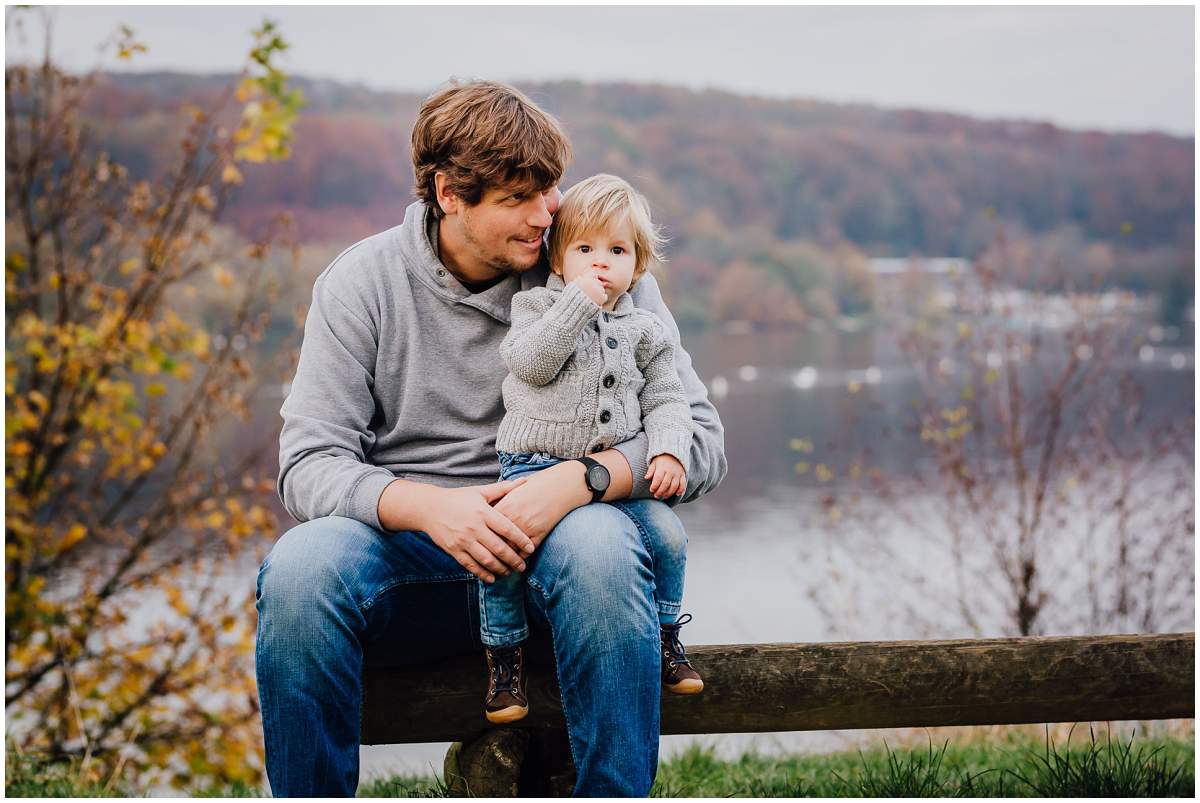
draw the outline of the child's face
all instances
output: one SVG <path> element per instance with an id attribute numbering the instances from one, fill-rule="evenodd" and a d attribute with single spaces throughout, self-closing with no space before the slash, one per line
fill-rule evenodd
<path id="1" fill-rule="evenodd" d="M 605 307 L 611 310 L 621 294 L 627 291 L 632 284 L 636 262 L 633 226 L 627 219 L 604 230 L 587 233 L 568 243 L 563 253 L 561 266 L 555 266 L 568 284 L 577 277 L 594 269 L 604 287 L 607 295 Z"/>

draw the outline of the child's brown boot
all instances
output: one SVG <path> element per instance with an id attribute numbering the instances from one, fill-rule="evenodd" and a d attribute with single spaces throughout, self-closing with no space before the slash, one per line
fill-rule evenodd
<path id="1" fill-rule="evenodd" d="M 524 718 L 528 712 L 528 701 L 526 696 L 522 646 L 518 645 L 510 648 L 486 648 L 486 653 L 489 677 L 488 693 L 485 702 L 485 714 L 488 721 L 499 724 L 511 722 Z"/>
<path id="2" fill-rule="evenodd" d="M 704 687 L 702 678 L 691 665 L 686 655 L 685 649 L 679 639 L 679 629 L 692 619 L 691 614 L 686 614 L 673 624 L 660 624 L 660 638 L 662 658 L 662 682 L 669 692 L 676 694 L 687 695 L 700 693 Z"/>

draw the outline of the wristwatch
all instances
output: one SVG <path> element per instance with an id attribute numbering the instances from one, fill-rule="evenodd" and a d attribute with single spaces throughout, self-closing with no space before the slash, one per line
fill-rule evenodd
<path id="1" fill-rule="evenodd" d="M 601 500 L 609 487 L 611 479 L 608 469 L 593 458 L 586 457 L 576 458 L 577 462 L 583 463 L 585 467 L 585 481 L 588 489 L 592 491 L 592 501 L 597 502 Z"/>

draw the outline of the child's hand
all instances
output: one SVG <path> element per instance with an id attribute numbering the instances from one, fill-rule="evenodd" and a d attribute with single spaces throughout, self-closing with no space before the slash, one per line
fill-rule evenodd
<path id="1" fill-rule="evenodd" d="M 674 457 L 668 454 L 660 454 L 652 459 L 647 473 L 644 478 L 651 481 L 651 491 L 655 498 L 662 500 L 673 496 L 680 495 L 684 492 L 686 484 L 686 475 L 683 465 Z"/>
<path id="2" fill-rule="evenodd" d="M 594 302 L 602 307 L 607 301 L 607 293 L 604 283 L 600 280 L 598 271 L 590 268 L 587 272 L 574 278 L 571 283 L 577 286 Z"/>

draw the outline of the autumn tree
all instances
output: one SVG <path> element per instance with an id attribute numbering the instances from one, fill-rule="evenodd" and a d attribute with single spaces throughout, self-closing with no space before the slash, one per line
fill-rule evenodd
<path id="1" fill-rule="evenodd" d="M 1007 251 L 1001 242 L 956 287 L 959 309 L 949 316 L 926 316 L 895 327 L 918 391 L 908 411 L 913 428 L 904 471 L 882 469 L 874 448 L 835 443 L 815 458 L 814 432 L 792 442 L 806 467 L 814 458 L 845 467 L 820 478 L 829 525 L 840 533 L 831 561 L 884 595 L 875 602 L 927 636 L 968 635 L 976 636 L 1158 631 L 1191 628 L 1194 599 L 1194 418 L 1148 393 L 1145 378 L 1130 368 L 1154 358 L 1127 316 L 1116 315 L 1101 293 L 1051 296 L 1021 293 L 996 280 Z M 885 413 L 867 388 L 851 385 L 856 420 Z M 1191 384 L 1181 365 L 1159 369 Z"/>
<path id="2" fill-rule="evenodd" d="M 218 219 L 243 179 L 244 164 L 285 159 L 301 99 L 275 64 L 286 44 L 269 21 L 257 30 L 245 68 L 210 108 L 181 107 L 183 134 L 175 164 L 162 175 L 139 178 L 93 145 L 80 108 L 97 78 L 66 73 L 46 54 L 32 64 L 12 61 L 6 69 L 5 438 L 6 480 L 6 709 L 10 744 L 57 760 L 68 759 L 84 774 L 116 780 L 125 771 L 147 782 L 189 783 L 203 778 L 255 782 L 261 777 L 261 743 L 252 668 L 254 618 L 252 582 L 243 575 L 222 583 L 247 545 L 277 532 L 268 502 L 274 486 L 258 467 L 263 452 L 244 431 L 230 443 L 229 432 L 248 416 L 250 395 L 272 368 L 250 363 L 250 347 L 264 332 L 274 291 L 271 269 L 287 231 L 276 225 L 254 241 L 237 244 L 213 235 Z M 185 301 L 210 285 L 228 294 L 223 319 L 205 324 Z M 114 40 L 119 59 L 133 57 L 145 48 L 124 28 Z M 23 25 L 27 12 L 10 12 L 8 25 Z"/>

